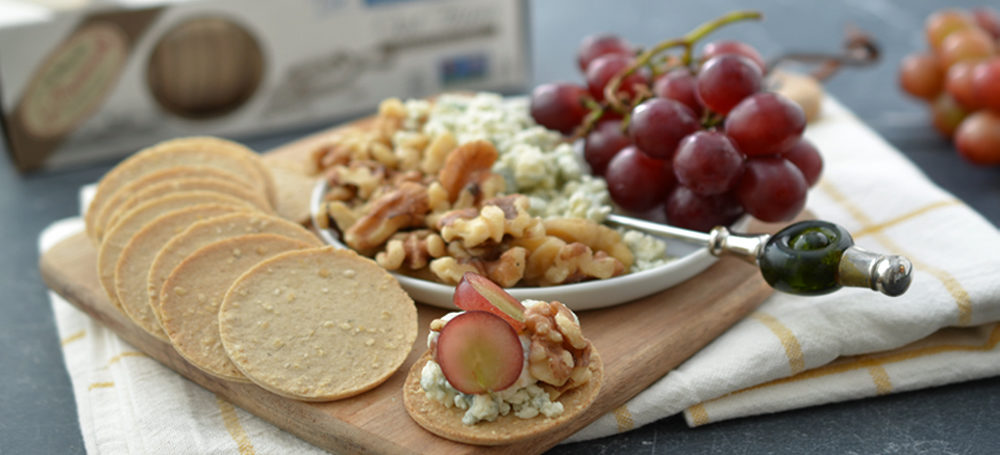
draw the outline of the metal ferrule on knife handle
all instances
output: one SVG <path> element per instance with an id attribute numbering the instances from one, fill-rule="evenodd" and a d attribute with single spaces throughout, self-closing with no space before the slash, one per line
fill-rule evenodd
<path id="1" fill-rule="evenodd" d="M 755 265 L 758 263 L 758 258 L 764 246 L 770 237 L 768 234 L 752 235 L 747 235 L 735 234 L 731 232 L 725 226 L 717 226 L 710 230 L 709 235 L 708 249 L 713 255 L 718 256 L 725 255 L 737 257 Z"/>
<path id="2" fill-rule="evenodd" d="M 890 296 L 897 296 L 903 294 L 909 287 L 911 280 L 912 264 L 907 258 L 896 255 L 881 255 L 853 245 L 845 251 L 839 263 L 838 274 L 838 280 L 844 286 L 852 286 L 867 287 Z"/>

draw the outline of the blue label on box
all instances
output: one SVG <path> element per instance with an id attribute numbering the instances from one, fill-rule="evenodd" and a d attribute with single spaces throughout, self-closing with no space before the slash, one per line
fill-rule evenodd
<path id="1" fill-rule="evenodd" d="M 440 78 L 443 85 L 460 83 L 484 78 L 488 72 L 488 60 L 485 54 L 473 54 L 448 58 L 441 61 L 439 65 Z"/>

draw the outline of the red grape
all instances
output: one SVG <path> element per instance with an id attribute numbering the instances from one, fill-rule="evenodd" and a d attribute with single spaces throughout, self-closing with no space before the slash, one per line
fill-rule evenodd
<path id="1" fill-rule="evenodd" d="M 956 31 L 948 35 L 941 44 L 938 54 L 943 68 L 948 68 L 956 63 L 969 60 L 974 61 L 990 57 L 996 52 L 996 46 L 989 34 L 976 27 Z"/>
<path id="2" fill-rule="evenodd" d="M 804 208 L 808 185 L 801 171 L 789 161 L 781 157 L 758 157 L 747 160 L 745 172 L 737 188 L 736 194 L 746 212 L 765 222 L 789 221 Z"/>
<path id="3" fill-rule="evenodd" d="M 605 87 L 616 74 L 623 71 L 634 62 L 634 58 L 628 55 L 616 54 L 607 54 L 595 59 L 589 64 L 585 73 L 585 78 L 591 94 L 595 99 L 603 100 Z M 623 79 L 618 88 L 619 93 L 624 92 L 627 97 L 634 98 L 636 94 L 635 85 L 646 85 L 648 81 L 643 72 L 637 70 Z"/>
<path id="4" fill-rule="evenodd" d="M 679 227 L 701 231 L 707 231 L 716 226 L 728 226 L 743 214 L 743 210 L 738 200 L 731 194 L 724 194 L 709 196 L 698 195 L 689 188 L 678 185 L 668 197 L 665 207 L 665 214 L 669 223 Z"/>
<path id="5" fill-rule="evenodd" d="M 630 138 L 639 149 L 653 158 L 667 160 L 672 158 L 678 144 L 685 136 L 698 130 L 700 125 L 694 113 L 682 103 L 671 99 L 661 98 L 653 98 L 642 103 L 633 109 L 628 129 Z"/>
<path id="6" fill-rule="evenodd" d="M 978 7 L 972 9 L 973 18 L 978 26 L 989 34 L 995 39 L 1000 40 L 1000 16 L 998 16 L 997 12 L 988 7 Z"/>
<path id="7" fill-rule="evenodd" d="M 785 152 L 784 157 L 798 168 L 802 173 L 806 181 L 808 186 L 812 187 L 818 180 L 821 174 L 823 166 L 823 160 L 818 150 L 811 142 L 802 137 L 791 149 Z"/>
<path id="8" fill-rule="evenodd" d="M 983 110 L 974 113 L 960 123 L 955 134 L 955 143 L 960 155 L 973 163 L 983 165 L 993 165 L 1000 164 L 1000 114 L 991 111 Z"/>
<path id="9" fill-rule="evenodd" d="M 744 100 L 731 111 L 725 122 L 725 131 L 736 144 L 740 151 L 749 157 L 782 153 L 796 143 L 804 130 L 806 125 L 805 115 L 798 105 L 779 94 L 771 92 L 761 92 L 753 95 Z"/>
<path id="10" fill-rule="evenodd" d="M 940 93 L 943 83 L 943 73 L 937 57 L 931 53 L 916 53 L 909 55 L 902 60 L 899 73 L 899 82 L 904 91 L 916 97 L 924 99 L 932 99 Z"/>
<path id="11" fill-rule="evenodd" d="M 948 69 L 945 81 L 945 89 L 950 96 L 962 106 L 965 110 L 975 110 L 982 106 L 982 101 L 973 86 L 973 71 L 977 65 L 975 62 L 966 61 L 957 63 Z"/>
<path id="12" fill-rule="evenodd" d="M 584 143 L 584 158 L 590 166 L 593 174 L 598 175 L 603 175 L 611 159 L 620 151 L 632 143 L 622 130 L 621 120 L 606 120 L 599 123 L 586 137 Z"/>
<path id="13" fill-rule="evenodd" d="M 947 93 L 942 93 L 930 106 L 933 126 L 942 134 L 948 137 L 951 137 L 960 123 L 964 120 L 968 113 L 958 102 Z"/>
<path id="14" fill-rule="evenodd" d="M 972 16 L 963 11 L 951 9 L 936 11 L 928 17 L 925 23 L 925 30 L 926 38 L 932 49 L 937 50 L 940 46 L 943 40 L 950 34 L 956 31 L 974 26 L 974 20 Z"/>
<path id="15" fill-rule="evenodd" d="M 696 80 L 694 75 L 690 71 L 685 68 L 679 68 L 669 72 L 656 80 L 653 86 L 653 93 L 657 96 L 663 98 L 668 98 L 680 102 L 689 108 L 696 116 L 700 116 L 703 110 L 703 107 L 698 99 L 696 92 Z"/>
<path id="16" fill-rule="evenodd" d="M 605 177 L 610 195 L 613 201 L 626 210 L 634 212 L 641 212 L 652 208 L 661 202 L 675 184 L 674 178 L 667 161 L 650 158 L 633 146 L 628 146 L 617 154 L 609 163 L 605 173 Z"/>
<path id="17" fill-rule="evenodd" d="M 590 63 L 595 59 L 601 56 L 611 54 L 633 55 L 634 51 L 629 43 L 619 36 L 607 34 L 589 35 L 583 39 L 577 53 L 577 62 L 581 71 L 585 71 Z"/>
<path id="18" fill-rule="evenodd" d="M 673 159 L 673 169 L 679 184 L 700 195 L 713 195 L 727 192 L 738 182 L 743 170 L 744 157 L 735 147 L 725 134 L 715 131 L 699 131 L 684 138 L 680 144 Z"/>
<path id="19" fill-rule="evenodd" d="M 974 92 L 977 98 L 981 101 L 981 105 L 996 112 L 1000 112 L 1000 57 L 994 57 L 991 59 L 980 63 L 972 70 L 971 83 Z"/>
<path id="20" fill-rule="evenodd" d="M 719 55 L 734 54 L 743 56 L 753 61 L 758 67 L 762 73 L 766 73 L 767 69 L 764 59 L 756 49 L 745 43 L 733 40 L 719 40 L 706 45 L 703 50 L 703 58 L 706 60 Z"/>
<path id="21" fill-rule="evenodd" d="M 762 71 L 748 58 L 736 55 L 729 54 L 711 58 L 702 67 L 697 77 L 697 93 L 703 105 L 720 114 L 725 115 L 745 98 L 761 90 L 762 86 Z"/>
<path id="22" fill-rule="evenodd" d="M 583 102 L 588 92 L 581 86 L 569 83 L 551 83 L 540 85 L 533 90 L 530 100 L 530 112 L 535 121 L 542 126 L 567 134 L 572 133 L 575 128 L 580 125 L 589 111 Z"/>

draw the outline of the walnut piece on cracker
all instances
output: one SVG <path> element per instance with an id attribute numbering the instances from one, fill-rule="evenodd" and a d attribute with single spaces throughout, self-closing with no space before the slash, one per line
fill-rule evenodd
<path id="1" fill-rule="evenodd" d="M 528 355 L 528 367 L 531 374 L 540 380 L 552 386 L 551 392 L 558 394 L 585 384 L 590 378 L 589 362 L 592 346 L 584 337 L 575 316 L 563 303 L 554 302 L 537 302 L 532 305 L 526 305 L 525 315 L 526 333 L 530 334 L 531 346 Z"/>

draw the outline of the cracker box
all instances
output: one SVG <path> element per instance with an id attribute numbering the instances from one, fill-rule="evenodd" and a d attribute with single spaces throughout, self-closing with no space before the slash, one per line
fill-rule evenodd
<path id="1" fill-rule="evenodd" d="M 0 0 L 0 104 L 7 150 L 19 169 L 57 168 L 121 156 L 158 141 L 179 136 L 206 134 L 237 138 L 322 125 L 371 112 L 386 97 L 423 97 L 445 91 L 467 90 L 522 91 L 529 80 L 525 3 L 521 0 L 209 0 L 86 3 L 72 8 L 43 8 L 21 15 L 24 5 Z"/>

